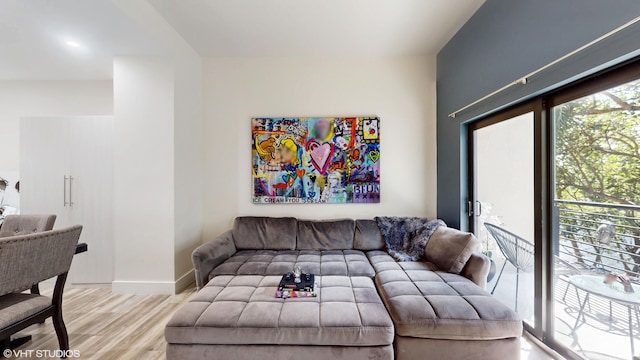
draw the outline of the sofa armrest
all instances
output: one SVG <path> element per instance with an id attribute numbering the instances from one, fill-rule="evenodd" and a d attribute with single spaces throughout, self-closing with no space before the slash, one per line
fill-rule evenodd
<path id="1" fill-rule="evenodd" d="M 461 275 L 469 279 L 476 284 L 484 289 L 487 283 L 487 277 L 490 270 L 490 259 L 483 254 L 474 251 L 462 270 Z"/>
<path id="2" fill-rule="evenodd" d="M 231 229 L 211 241 L 200 246 L 193 251 L 192 256 L 192 260 L 195 272 L 196 282 L 199 291 L 208 281 L 209 273 L 216 267 L 236 253 L 236 248 Z"/>

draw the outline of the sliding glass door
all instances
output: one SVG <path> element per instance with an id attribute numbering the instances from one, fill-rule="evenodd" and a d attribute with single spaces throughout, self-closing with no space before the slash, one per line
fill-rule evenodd
<path id="1" fill-rule="evenodd" d="M 485 253 L 491 258 L 493 267 L 487 290 L 522 316 L 527 331 L 570 359 L 630 359 L 640 356 L 640 59 L 617 69 L 613 69 L 477 121 L 467 124 L 468 224 L 481 242 Z"/>
<path id="2" fill-rule="evenodd" d="M 535 274 L 534 188 L 534 113 L 526 107 L 501 116 L 488 119 L 473 125 L 470 136 L 473 164 L 471 171 L 473 173 L 472 200 L 469 204 L 469 213 L 474 232 L 483 244 L 483 250 L 492 260 L 492 271 L 487 289 L 497 298 L 520 314 L 531 327 L 535 327 Z"/>
<path id="3" fill-rule="evenodd" d="M 585 359 L 629 359 L 640 353 L 640 284 L 640 223 L 640 80 L 634 80 L 581 96 L 584 90 L 568 94 L 568 101 L 561 99 L 554 101 L 551 108 L 553 127 L 554 162 L 552 232 L 554 294 L 553 298 L 554 338 L 558 343 Z M 580 97 L 571 100 L 572 95 Z"/>

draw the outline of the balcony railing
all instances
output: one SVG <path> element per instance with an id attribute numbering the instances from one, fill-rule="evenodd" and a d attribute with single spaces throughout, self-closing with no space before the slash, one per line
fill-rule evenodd
<path id="1" fill-rule="evenodd" d="M 559 237 L 558 245 L 555 252 L 561 259 L 595 272 L 614 272 L 625 273 L 635 282 L 640 282 L 640 206 L 596 203 L 560 200 L 555 200 L 554 215 L 557 226 L 556 233 Z"/>

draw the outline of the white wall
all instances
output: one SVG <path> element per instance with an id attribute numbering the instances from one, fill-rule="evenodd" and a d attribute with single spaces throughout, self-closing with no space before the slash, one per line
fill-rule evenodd
<path id="1" fill-rule="evenodd" d="M 178 65 L 175 69 L 175 105 L 174 128 L 174 181 L 175 191 L 174 196 L 175 266 L 174 274 L 176 281 L 175 292 L 181 291 L 194 281 L 193 266 L 191 259 L 191 253 L 202 241 L 203 201 L 203 129 L 203 72 L 202 59 L 198 56 L 185 56 L 177 59 Z"/>
<path id="2" fill-rule="evenodd" d="M 113 292 L 133 293 L 174 292 L 174 132 L 174 80 L 172 63 L 160 58 L 119 57 L 114 60 L 114 221 L 115 255 Z"/>
<path id="3" fill-rule="evenodd" d="M 2 146 L 2 155 L 0 159 L 0 171 L 15 172 L 19 171 L 19 118 L 24 117 L 31 117 L 42 116 L 46 117 L 65 116 L 107 115 L 113 115 L 113 86 L 111 80 L 105 81 L 0 81 L 0 142 Z"/>
<path id="4" fill-rule="evenodd" d="M 125 193 L 118 195 L 119 204 L 127 208 L 125 214 L 115 220 L 120 235 L 130 237 L 126 239 L 117 238 L 117 266 L 114 292 L 150 293 L 154 292 L 169 293 L 179 292 L 194 281 L 191 253 L 202 241 L 202 185 L 203 181 L 202 118 L 203 114 L 202 95 L 203 90 L 202 59 L 147 1 L 112 0 L 118 7 L 141 26 L 167 50 L 161 54 L 156 54 L 154 58 L 117 58 L 114 67 L 114 79 L 116 94 L 116 126 L 120 126 L 121 133 L 116 129 L 116 137 L 121 135 L 126 145 L 140 148 L 129 155 L 123 149 L 116 159 L 116 177 L 123 188 L 130 179 L 129 170 L 139 185 L 136 190 L 117 188 Z M 127 241 L 135 242 L 132 254 Z M 135 201 L 141 195 L 145 201 Z"/>
<path id="5" fill-rule="evenodd" d="M 231 227 L 233 218 L 240 215 L 295 216 L 305 218 L 371 218 L 378 215 L 397 216 L 426 216 L 432 218 L 436 213 L 436 160 L 435 57 L 403 57 L 399 58 L 243 58 L 209 59 L 205 60 L 205 188 L 204 241 Z M 251 150 L 250 118 L 260 116 L 354 116 L 359 115 L 378 115 L 381 119 L 381 204 L 313 204 L 253 205 L 251 198 Z"/>

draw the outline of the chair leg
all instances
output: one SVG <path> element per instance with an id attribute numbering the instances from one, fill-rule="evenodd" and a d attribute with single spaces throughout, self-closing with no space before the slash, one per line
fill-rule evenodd
<path id="1" fill-rule="evenodd" d="M 518 298 L 519 280 L 519 268 L 516 268 L 516 282 L 515 301 L 515 311 L 517 314 L 518 306 Z"/>
<path id="2" fill-rule="evenodd" d="M 66 350 L 69 350 L 69 340 L 67 331 L 64 322 L 62 314 L 62 295 L 67 275 L 67 273 L 63 273 L 57 278 L 52 299 L 52 303 L 54 306 L 54 313 L 52 317 L 52 321 L 55 329 L 58 340 L 59 345 L 61 350 L 66 354 Z M 63 358 L 67 358 L 66 357 L 63 353 Z"/>
<path id="3" fill-rule="evenodd" d="M 576 287 L 574 287 L 576 293 L 576 297 L 578 301 L 579 306 L 581 304 L 581 300 L 579 294 L 578 288 Z M 589 312 L 591 312 L 590 306 L 590 302 L 589 305 Z M 584 315 L 583 318 L 584 320 Z"/>
<path id="4" fill-rule="evenodd" d="M 631 351 L 632 357 L 634 353 L 635 355 L 634 342 L 633 332 L 632 319 L 632 313 L 631 306 L 627 306 L 628 310 L 628 324 L 631 349 Z"/>
<path id="5" fill-rule="evenodd" d="M 0 350 L 11 349 L 11 342 L 10 338 L 6 338 L 4 339 L 0 339 Z"/>
<path id="6" fill-rule="evenodd" d="M 39 284 L 37 283 L 33 285 L 32 284 L 31 291 L 30 289 L 31 294 L 35 294 L 40 295 L 40 293 Z"/>
<path id="7" fill-rule="evenodd" d="M 66 351 L 64 350 L 69 350 L 69 342 L 67 330 L 63 320 L 62 315 L 61 309 L 57 309 L 55 313 L 52 318 L 54 327 L 58 340 L 59 345 L 61 350 Z"/>
<path id="8" fill-rule="evenodd" d="M 567 286 L 566 286 L 564 294 L 563 293 L 562 301 L 566 303 L 566 296 L 568 292 L 570 285 L 570 284 L 567 280 Z"/>
<path id="9" fill-rule="evenodd" d="M 592 311 L 591 309 L 589 297 L 587 297 L 589 296 L 585 297 L 585 302 L 588 307 L 588 312 L 591 313 Z M 579 305 L 581 302 L 581 298 L 580 300 L 579 292 L 577 287 L 574 287 L 575 289 L 577 299 Z M 586 322 L 586 319 L 584 314 L 583 312 L 582 319 L 583 317 L 583 322 Z"/>
<path id="10" fill-rule="evenodd" d="M 501 278 L 501 276 L 506 265 L 507 261 L 506 258 L 505 260 L 502 267 L 493 289 L 492 288 L 491 294 L 493 294 Z"/>
<path id="11" fill-rule="evenodd" d="M 30 290 L 31 294 L 35 294 L 40 295 L 40 293 L 39 284 L 37 283 L 33 285 L 32 286 Z M 44 324 L 45 323 L 44 319 L 40 324 Z"/>

